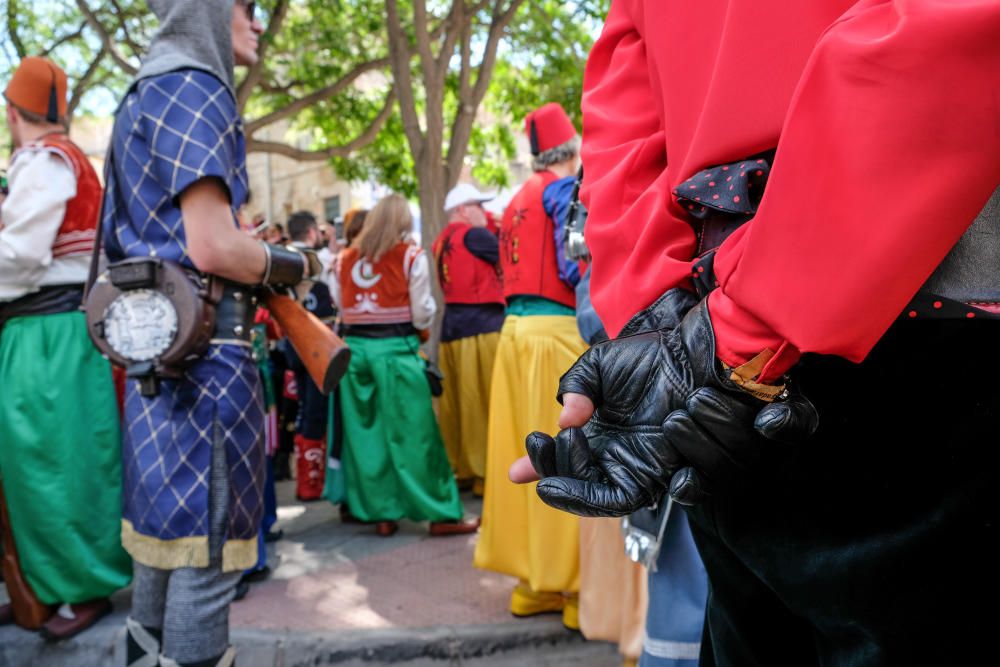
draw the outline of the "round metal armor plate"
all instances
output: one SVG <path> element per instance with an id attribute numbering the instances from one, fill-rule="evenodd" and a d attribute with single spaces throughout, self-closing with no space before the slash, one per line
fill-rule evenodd
<path id="1" fill-rule="evenodd" d="M 104 313 L 105 337 L 112 350 L 131 362 L 150 361 L 159 357 L 170 348 L 177 336 L 179 325 L 178 314 L 173 304 L 163 293 L 150 289 L 138 289 L 122 292 L 109 304 Z"/>

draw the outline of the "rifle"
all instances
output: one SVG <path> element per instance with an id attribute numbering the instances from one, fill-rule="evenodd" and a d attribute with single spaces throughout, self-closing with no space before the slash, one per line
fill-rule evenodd
<path id="1" fill-rule="evenodd" d="M 2 572 L 11 603 L 15 623 L 21 627 L 30 630 L 37 630 L 50 618 L 53 612 L 52 607 L 39 601 L 21 571 L 2 485 L 0 481 L 0 535 L 3 545 Z"/>
<path id="2" fill-rule="evenodd" d="M 266 307 L 287 336 L 293 347 L 305 366 L 311 378 L 324 395 L 329 394 L 338 383 L 346 371 L 350 360 L 350 350 L 346 343 L 340 338 L 324 323 L 294 300 L 286 296 L 270 292 L 265 297 Z"/>

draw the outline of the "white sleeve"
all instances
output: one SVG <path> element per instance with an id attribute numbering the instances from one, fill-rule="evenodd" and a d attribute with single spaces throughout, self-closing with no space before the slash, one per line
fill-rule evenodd
<path id="1" fill-rule="evenodd" d="M 419 330 L 426 330 L 432 325 L 437 307 L 431 287 L 429 264 L 425 252 L 420 252 L 414 258 L 410 269 L 409 284 L 409 292 L 412 321 L 413 326 Z"/>
<path id="2" fill-rule="evenodd" d="M 36 285 L 52 261 L 52 246 L 65 215 L 67 203 L 76 195 L 76 177 L 71 167 L 60 156 L 48 151 L 38 151 L 20 154 L 12 165 L 10 175 L 10 192 L 0 208 L 0 222 L 4 223 L 0 231 L 0 285 Z"/>
<path id="3" fill-rule="evenodd" d="M 329 288 L 332 301 L 334 306 L 340 311 L 341 307 L 340 264 L 342 255 L 341 251 L 334 259 L 328 273 L 327 284 Z"/>

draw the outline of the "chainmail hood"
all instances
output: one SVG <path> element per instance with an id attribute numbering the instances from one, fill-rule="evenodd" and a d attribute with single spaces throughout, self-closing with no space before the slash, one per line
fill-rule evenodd
<path id="1" fill-rule="evenodd" d="M 215 76 L 235 95 L 234 78 L 234 63 L 231 33 L 231 23 L 234 0 L 147 0 L 149 7 L 160 21 L 160 27 L 152 41 L 138 73 L 137 80 L 176 70 L 189 68 L 205 71 Z"/>

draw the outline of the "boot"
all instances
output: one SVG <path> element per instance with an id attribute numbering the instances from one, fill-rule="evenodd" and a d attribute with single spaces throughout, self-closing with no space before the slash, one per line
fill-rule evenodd
<path id="1" fill-rule="evenodd" d="M 157 667 L 159 663 L 159 655 L 162 636 L 162 631 L 154 628 L 146 628 L 129 616 L 126 620 L 126 667 Z"/>
<path id="2" fill-rule="evenodd" d="M 296 498 L 301 501 L 311 501 L 320 499 L 324 488 L 326 451 L 325 442 L 319 439 L 310 439 L 300 435 L 296 435 L 295 440 L 296 462 Z"/>

